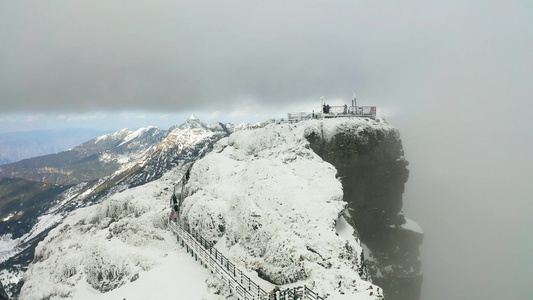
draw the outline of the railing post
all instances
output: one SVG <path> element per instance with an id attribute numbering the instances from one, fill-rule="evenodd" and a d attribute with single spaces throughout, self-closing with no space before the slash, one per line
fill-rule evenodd
<path id="1" fill-rule="evenodd" d="M 195 260 L 198 261 L 198 251 L 200 251 L 200 260 L 201 264 L 210 269 L 211 273 L 219 274 L 224 282 L 230 285 L 230 289 L 236 292 L 238 299 L 242 296 L 246 299 L 254 299 L 263 300 L 270 299 L 275 300 L 304 299 L 324 300 L 305 286 L 289 289 L 282 291 L 278 289 L 274 294 L 270 294 L 264 291 L 225 257 L 196 231 L 192 230 L 188 224 L 171 224 L 169 219 L 170 228 L 176 233 L 179 244 L 181 237 L 181 245 L 186 247 L 187 253 L 190 251 Z M 233 281 L 238 285 L 233 288 Z M 237 279 L 237 273 L 240 277 L 240 280 Z M 209 247 L 209 253 L 207 253 L 207 247 Z M 205 263 L 201 258 L 206 259 Z M 247 289 L 246 282 L 243 281 L 247 281 Z"/>

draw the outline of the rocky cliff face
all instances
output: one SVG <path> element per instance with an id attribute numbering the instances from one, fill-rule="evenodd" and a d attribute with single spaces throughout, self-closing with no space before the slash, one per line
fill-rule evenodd
<path id="1" fill-rule="evenodd" d="M 421 264 L 419 260 L 419 246 L 422 242 L 423 234 L 416 223 L 405 218 L 402 212 L 402 196 L 409 173 L 407 167 L 408 163 L 405 159 L 399 132 L 379 119 L 360 123 L 351 123 L 347 120 L 335 133 L 325 132 L 319 128 L 306 132 L 306 137 L 314 151 L 326 161 L 334 165 L 342 182 L 344 193 L 344 199 L 349 205 L 347 212 L 363 243 L 368 248 L 365 254 L 367 268 L 374 282 L 384 289 L 386 299 L 393 300 L 419 299 L 422 281 Z"/>

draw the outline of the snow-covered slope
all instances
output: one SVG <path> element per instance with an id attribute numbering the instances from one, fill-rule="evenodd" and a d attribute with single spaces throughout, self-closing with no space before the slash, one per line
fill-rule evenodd
<path id="1" fill-rule="evenodd" d="M 228 136 L 231 132 L 222 124 L 217 122 L 209 125 L 204 124 L 202 121 L 192 116 L 181 125 L 172 127 L 167 136 L 162 142 L 158 144 L 155 151 L 145 160 L 139 165 L 139 169 L 133 174 L 127 180 L 131 186 L 137 186 L 159 178 L 166 172 L 180 165 L 191 163 L 204 155 L 210 151 L 215 143 L 222 138 Z"/>
<path id="2" fill-rule="evenodd" d="M 185 192 L 187 196 L 181 209 L 182 218 L 209 239 L 240 268 L 279 285 L 292 286 L 305 284 L 329 299 L 381 299 L 381 289 L 368 281 L 362 259 L 362 249 L 354 231 L 341 215 L 346 204 L 343 200 L 342 185 L 336 177 L 336 170 L 314 153 L 305 137 L 306 132 L 320 128 L 333 131 L 337 123 L 326 121 L 310 121 L 292 125 L 286 124 L 270 125 L 260 129 L 239 131 L 219 141 L 211 152 L 194 164 Z M 164 225 L 170 212 L 168 201 L 174 184 L 180 179 L 188 165 L 181 165 L 172 169 L 155 181 L 107 195 L 99 204 L 77 210 L 49 233 L 46 239 L 37 246 L 34 262 L 30 265 L 21 294 L 21 299 L 33 299 L 71 297 L 78 299 L 98 299 L 123 298 L 129 295 L 146 299 L 162 298 L 182 290 L 177 298 L 190 299 L 218 299 L 215 293 L 226 295 L 220 281 L 206 273 L 198 263 L 194 268 L 194 259 L 182 257 L 183 251 Z M 173 285 L 154 285 L 155 280 L 171 277 L 186 278 L 185 273 L 194 273 L 197 278 L 190 278 L 191 284 L 173 281 Z"/>
<path id="3" fill-rule="evenodd" d="M 135 154 L 144 153 L 144 155 L 137 155 L 131 160 L 118 160 L 119 169 L 110 175 L 102 177 L 94 181 L 80 183 L 61 193 L 61 190 L 53 195 L 49 193 L 45 195 L 38 194 L 34 197 L 40 201 L 38 209 L 30 218 L 29 213 L 23 215 L 19 212 L 23 207 L 18 204 L 16 214 L 32 224 L 20 229 L 20 222 L 12 219 L 8 211 L 0 220 L 3 226 L 9 224 L 7 234 L 0 232 L 0 278 L 12 294 L 18 294 L 19 286 L 21 282 L 22 275 L 33 258 L 36 244 L 44 238 L 48 231 L 56 226 L 72 211 L 101 201 L 117 193 L 155 180 L 171 170 L 178 170 L 208 152 L 216 141 L 229 134 L 215 125 L 209 127 L 196 118 L 195 122 L 200 128 L 185 126 L 181 128 L 176 128 L 164 139 L 157 138 L 151 141 L 150 136 L 159 135 L 160 130 L 153 127 L 149 127 L 135 132 L 128 130 L 105 136 L 86 143 L 85 151 L 98 151 L 98 144 L 107 143 L 118 145 L 122 149 L 130 147 Z M 133 151 L 140 146 L 151 151 L 137 152 Z M 18 236 L 14 236 L 8 231 L 21 232 Z M 100 145 L 106 149 L 111 145 Z"/>
<path id="4" fill-rule="evenodd" d="M 258 272 L 260 276 L 276 284 L 295 284 L 311 286 L 321 295 L 336 294 L 358 294 L 375 287 L 360 277 L 365 274 L 361 261 L 361 246 L 338 235 L 336 225 L 346 204 L 342 199 L 342 185 L 336 177 L 336 171 L 330 164 L 325 162 L 310 149 L 308 141 L 304 138 L 305 132 L 318 125 L 317 120 L 293 125 L 285 124 L 268 126 L 254 130 L 238 131 L 219 142 L 211 153 L 194 165 L 190 182 L 186 188 L 187 197 L 184 202 L 182 216 L 191 226 L 213 242 L 223 239 L 228 259 L 235 261 L 246 269 Z M 323 122 L 331 125 L 335 127 L 335 122 Z M 335 130 L 326 126 L 325 130 Z"/>
<path id="5" fill-rule="evenodd" d="M 25 276 L 25 283 L 20 295 L 20 299 L 41 299 L 49 297 L 66 297 L 75 295 L 78 284 L 85 282 L 95 290 L 102 292 L 110 291 L 130 281 L 134 281 L 140 272 L 152 269 L 155 265 L 160 264 L 163 257 L 179 250 L 172 235 L 164 229 L 169 195 L 167 180 L 161 180 L 137 188 L 129 189 L 111 196 L 101 204 L 76 210 L 58 227 L 51 231 L 45 240 L 39 244 L 35 252 L 35 259 Z"/>

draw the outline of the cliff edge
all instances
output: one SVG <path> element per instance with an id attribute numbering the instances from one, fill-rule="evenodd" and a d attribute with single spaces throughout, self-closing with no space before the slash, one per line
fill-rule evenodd
<path id="1" fill-rule="evenodd" d="M 419 300 L 423 277 L 419 257 L 419 247 L 423 239 L 423 232 L 415 222 L 405 218 L 402 211 L 402 196 L 409 174 L 400 136 L 399 131 L 381 119 L 340 119 L 324 121 L 338 123 L 333 126 L 320 122 L 307 129 L 305 135 L 315 153 L 335 167 L 341 180 L 344 193 L 343 198 L 348 204 L 348 208 L 345 212 L 347 219 L 357 231 L 362 242 L 366 247 L 365 258 L 366 266 L 372 278 L 372 282 L 384 288 L 386 300 Z"/>

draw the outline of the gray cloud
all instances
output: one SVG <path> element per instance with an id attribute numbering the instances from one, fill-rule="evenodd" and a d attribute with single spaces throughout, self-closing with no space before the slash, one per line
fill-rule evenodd
<path id="1" fill-rule="evenodd" d="M 400 129 L 411 172 L 404 199 L 406 215 L 420 223 L 427 233 L 422 252 L 425 276 L 422 299 L 527 299 L 533 292 L 530 287 L 532 246 L 531 188 L 533 143 L 531 131 L 533 60 L 533 4 L 526 1 L 433 1 L 429 3 L 382 1 L 270 1 L 261 3 L 245 1 L 208 2 L 204 1 L 81 1 L 71 2 L 5 1 L 0 4 L 0 120 L 11 120 L 9 114 L 55 113 L 105 115 L 109 112 L 134 111 L 139 114 L 183 116 L 192 111 L 202 111 L 207 115 L 224 116 L 247 110 L 285 111 L 290 106 L 310 110 L 324 94 L 327 101 L 347 101 L 355 88 L 360 103 L 376 105 L 389 121 Z"/>
<path id="2" fill-rule="evenodd" d="M 157 5 L 140 1 L 90 1 L 92 2 L 4 3 L 1 15 L 3 21 L 0 84 L 0 94 L 3 110 L 53 110 L 82 111 L 94 109 L 122 110 L 131 108 L 147 110 L 180 110 L 184 107 L 210 109 L 237 105 L 246 98 L 267 105 L 278 105 L 287 101 L 298 102 L 317 98 L 325 93 L 330 98 L 344 97 L 348 99 L 352 90 L 357 89 L 362 95 L 379 96 L 378 88 L 391 89 L 398 75 L 439 57 L 441 48 L 451 47 L 446 39 L 463 27 L 447 20 L 447 12 L 439 12 L 440 7 L 413 5 L 371 5 L 363 2 L 317 3 L 276 1 L 263 4 L 233 1 L 215 4 L 195 1 L 163 2 Z"/>

